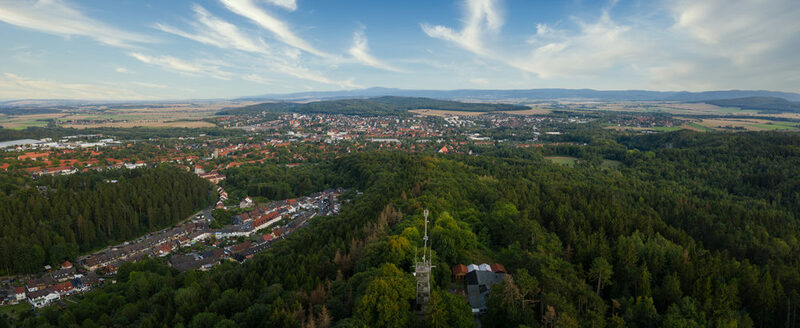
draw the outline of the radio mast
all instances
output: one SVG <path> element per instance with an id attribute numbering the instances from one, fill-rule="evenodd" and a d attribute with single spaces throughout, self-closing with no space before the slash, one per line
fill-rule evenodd
<path id="1" fill-rule="evenodd" d="M 417 282 L 417 293 L 416 304 L 419 311 L 423 312 L 427 312 L 427 304 L 430 299 L 430 294 L 431 290 L 430 286 L 431 262 L 431 251 L 428 247 L 428 236 L 427 232 L 429 211 L 425 208 L 424 212 L 425 226 L 423 241 L 424 241 L 424 247 L 422 251 L 422 257 L 421 261 L 415 261 L 415 275 Z"/>

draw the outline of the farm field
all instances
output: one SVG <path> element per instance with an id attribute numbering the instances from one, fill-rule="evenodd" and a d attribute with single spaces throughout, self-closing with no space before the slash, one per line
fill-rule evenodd
<path id="1" fill-rule="evenodd" d="M 213 127 L 213 123 L 203 121 L 203 119 L 214 116 L 216 112 L 225 107 L 242 105 L 240 103 L 223 103 L 197 104 L 188 103 L 182 104 L 171 104 L 163 107 L 117 108 L 110 106 L 101 106 L 66 110 L 60 113 L 25 115 L 6 115 L 0 114 L 0 127 L 12 129 L 23 129 L 27 127 L 46 126 L 51 119 L 63 127 L 80 129 L 85 128 L 112 127 L 127 128 L 139 126 L 148 127 L 183 127 L 190 128 Z"/>

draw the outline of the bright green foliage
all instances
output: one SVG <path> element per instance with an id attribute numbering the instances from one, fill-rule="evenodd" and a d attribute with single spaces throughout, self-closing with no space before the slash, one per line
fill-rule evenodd
<path id="1" fill-rule="evenodd" d="M 357 301 L 355 310 L 356 318 L 370 327 L 408 327 L 410 320 L 410 302 L 415 296 L 415 285 L 412 277 L 398 270 L 393 264 L 384 264 L 378 270 L 369 283 L 363 296 Z"/>

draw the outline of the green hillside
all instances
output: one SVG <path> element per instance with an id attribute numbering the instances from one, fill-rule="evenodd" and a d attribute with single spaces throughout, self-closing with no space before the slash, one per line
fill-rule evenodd
<path id="1" fill-rule="evenodd" d="M 332 100 L 304 103 L 279 102 L 275 103 L 264 103 L 237 108 L 221 110 L 217 115 L 240 115 L 257 114 L 266 112 L 320 113 L 329 114 L 362 115 L 408 115 L 408 110 L 423 109 L 482 112 L 524 110 L 529 108 L 524 106 L 505 104 L 473 103 L 467 103 L 426 98 L 408 97 L 385 96 L 376 98 Z"/>

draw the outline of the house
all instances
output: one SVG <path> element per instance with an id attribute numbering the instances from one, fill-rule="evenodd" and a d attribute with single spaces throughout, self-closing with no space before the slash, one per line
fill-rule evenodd
<path id="1" fill-rule="evenodd" d="M 452 272 L 453 278 L 456 280 L 462 280 L 469 271 L 468 270 L 466 266 L 462 264 L 458 264 L 454 266 L 453 265 Z"/>
<path id="2" fill-rule="evenodd" d="M 247 196 L 240 202 L 239 207 L 242 208 L 248 208 L 253 206 L 253 199 L 248 196 Z"/>
<path id="3" fill-rule="evenodd" d="M 74 288 L 71 282 L 67 281 L 62 283 L 57 284 L 52 287 L 56 292 L 63 296 L 72 294 L 74 292 Z"/>
<path id="4" fill-rule="evenodd" d="M 47 289 L 39 290 L 32 292 L 28 293 L 28 300 L 30 304 L 37 308 L 41 308 L 50 304 L 60 298 L 59 293 L 49 288 Z"/>
<path id="5" fill-rule="evenodd" d="M 160 244 L 157 248 L 157 250 L 156 254 L 160 257 L 166 256 L 174 250 L 175 244 L 170 242 Z"/>
<path id="6" fill-rule="evenodd" d="M 26 292 L 24 287 L 16 287 L 14 296 L 17 301 L 20 301 L 25 299 L 26 297 Z"/>
<path id="7" fill-rule="evenodd" d="M 505 278 L 506 274 L 501 272 L 497 273 L 490 271 L 478 270 L 474 270 L 467 273 L 465 277 L 467 288 L 468 301 L 472 309 L 472 313 L 481 313 L 487 311 L 486 300 L 489 296 L 489 292 L 492 286 L 500 282 Z"/>
<path id="8" fill-rule="evenodd" d="M 503 265 L 498 263 L 495 263 L 491 265 L 491 271 L 497 273 L 501 272 L 503 273 L 507 273 L 507 272 Z"/>
<path id="9" fill-rule="evenodd" d="M 87 284 L 83 282 L 82 278 L 75 278 L 71 280 L 70 281 L 70 282 L 76 292 L 83 292 L 88 290 L 89 289 Z"/>
<path id="10" fill-rule="evenodd" d="M 445 154 L 449 152 L 448 148 L 446 147 L 448 146 L 444 146 L 437 152 L 441 153 L 445 153 Z"/>
<path id="11" fill-rule="evenodd" d="M 73 266 L 71 262 L 67 260 L 61 264 L 61 268 L 64 269 L 71 269 Z"/>
<path id="12" fill-rule="evenodd" d="M 74 268 L 70 264 L 70 267 L 65 269 L 61 269 L 54 271 L 50 273 L 50 276 L 56 281 L 62 282 L 72 277 L 75 273 L 76 272 Z"/>
<path id="13" fill-rule="evenodd" d="M 28 293 L 36 291 L 43 289 L 45 285 L 41 280 L 35 279 L 29 279 L 26 284 L 26 288 Z"/>
<path id="14" fill-rule="evenodd" d="M 475 264 L 471 264 L 467 266 L 468 270 L 468 272 L 477 271 L 479 270 L 479 266 Z"/>

